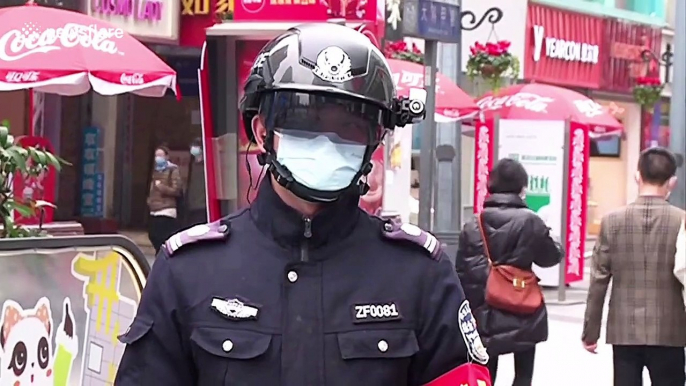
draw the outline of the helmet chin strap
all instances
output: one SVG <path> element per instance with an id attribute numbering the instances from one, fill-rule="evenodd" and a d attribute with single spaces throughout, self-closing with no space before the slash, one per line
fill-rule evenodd
<path id="1" fill-rule="evenodd" d="M 290 191 L 298 197 L 306 201 L 316 203 L 331 203 L 336 201 L 345 195 L 352 194 L 359 196 L 366 194 L 370 188 L 368 184 L 364 181 L 362 177 L 366 177 L 372 170 L 371 157 L 376 146 L 367 146 L 363 160 L 362 168 L 354 175 L 351 183 L 348 187 L 335 191 L 323 191 L 312 189 L 296 181 L 292 174 L 288 168 L 276 160 L 276 156 L 272 146 L 273 140 L 273 133 L 270 131 L 265 139 L 264 145 L 266 152 L 258 155 L 258 161 L 261 166 L 268 165 L 268 169 L 273 176 L 277 183 Z"/>

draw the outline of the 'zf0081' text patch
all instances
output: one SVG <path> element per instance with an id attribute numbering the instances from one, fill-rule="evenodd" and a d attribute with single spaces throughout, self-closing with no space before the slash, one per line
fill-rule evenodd
<path id="1" fill-rule="evenodd" d="M 386 303 L 384 304 L 363 304 L 353 305 L 351 309 L 352 311 L 353 322 L 356 323 L 385 322 L 403 319 L 400 311 L 395 303 Z"/>

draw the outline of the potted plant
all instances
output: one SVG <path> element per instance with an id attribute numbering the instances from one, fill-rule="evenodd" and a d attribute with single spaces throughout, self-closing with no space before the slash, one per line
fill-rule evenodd
<path id="1" fill-rule="evenodd" d="M 502 87 L 503 79 L 508 78 L 516 79 L 519 75 L 520 63 L 517 57 L 512 54 L 509 50 L 511 43 L 505 40 L 494 43 L 489 43 L 483 44 L 476 42 L 470 48 L 470 55 L 466 66 L 467 70 L 467 74 L 472 81 L 478 77 L 482 78 L 489 86 L 490 89 L 495 93 Z"/>
<path id="2" fill-rule="evenodd" d="M 414 63 L 423 64 L 424 60 L 423 53 L 416 44 L 409 45 L 403 41 L 397 41 L 395 42 L 387 42 L 384 47 L 384 55 L 388 58 L 409 61 Z"/>
<path id="3" fill-rule="evenodd" d="M 661 94 L 665 86 L 659 78 L 655 77 L 637 77 L 632 91 L 634 98 L 638 104 L 642 106 L 643 109 L 648 111 L 651 110 L 661 97 Z"/>
<path id="4" fill-rule="evenodd" d="M 18 178 L 38 177 L 52 167 L 59 171 L 64 161 L 47 151 L 31 147 L 24 147 L 15 143 L 6 126 L 0 126 L 0 215 L 2 219 L 2 228 L 0 232 L 0 238 L 28 237 L 42 235 L 42 215 L 44 207 L 55 207 L 50 203 L 30 197 L 18 197 L 14 195 L 13 179 Z M 37 229 L 27 229 L 16 223 L 13 216 L 15 212 L 24 217 L 32 217 L 38 215 L 40 219 L 40 223 Z"/>

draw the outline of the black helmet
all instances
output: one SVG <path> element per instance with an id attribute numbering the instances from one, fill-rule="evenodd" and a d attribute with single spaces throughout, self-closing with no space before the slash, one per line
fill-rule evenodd
<path id="1" fill-rule="evenodd" d="M 423 120 L 424 114 L 424 101 L 396 97 L 396 92 L 389 66 L 383 55 L 366 36 L 350 28 L 335 24 L 320 23 L 303 25 L 291 29 L 267 44 L 257 57 L 245 85 L 240 107 L 247 136 L 253 141 L 252 119 L 259 113 L 268 131 L 265 143 L 266 152 L 259 157 L 261 164 L 268 165 L 277 182 L 305 200 L 320 202 L 333 202 L 347 191 L 353 190 L 359 194 L 365 194 L 369 186 L 359 180 L 371 171 L 371 157 L 387 130 Z M 274 132 L 288 130 L 316 134 L 320 132 L 332 133 L 344 141 L 367 147 L 359 171 L 347 187 L 331 191 L 316 190 L 299 182 L 285 166 L 278 162 L 273 146 Z M 321 116 L 320 111 L 333 105 L 355 121 L 348 122 L 336 115 Z"/>

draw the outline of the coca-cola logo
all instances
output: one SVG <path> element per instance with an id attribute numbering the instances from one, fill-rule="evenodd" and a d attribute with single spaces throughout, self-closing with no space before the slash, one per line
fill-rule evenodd
<path id="1" fill-rule="evenodd" d="M 143 74 L 139 73 L 130 74 L 122 73 L 120 77 L 120 83 L 123 85 L 141 85 L 145 83 Z"/>
<path id="2" fill-rule="evenodd" d="M 110 54 L 124 54 L 119 51 L 115 40 L 120 39 L 125 35 L 121 28 L 101 28 L 95 25 L 84 25 L 73 23 L 66 23 L 63 27 L 42 29 L 31 22 L 26 22 L 24 28 L 10 30 L 0 37 L 0 61 L 16 61 L 33 54 L 50 52 L 56 50 L 73 48 L 79 46 Z"/>
<path id="3" fill-rule="evenodd" d="M 392 78 L 396 87 L 398 91 L 408 88 L 410 89 L 415 88 L 424 88 L 424 74 L 417 72 L 402 70 L 399 72 L 392 72 Z M 442 94 L 443 92 L 440 85 L 440 78 L 436 77 L 436 94 Z"/>
<path id="4" fill-rule="evenodd" d="M 548 106 L 555 101 L 553 98 L 545 97 L 531 93 L 520 92 L 515 94 L 501 97 L 491 96 L 487 96 L 476 102 L 477 105 L 483 110 L 497 110 L 506 107 L 515 107 L 539 113 L 547 113 Z"/>
<path id="5" fill-rule="evenodd" d="M 602 115 L 606 112 L 604 107 L 594 101 L 589 99 L 583 100 L 576 100 L 573 102 L 575 106 L 579 111 L 581 113 L 585 116 L 589 118 L 593 118 Z"/>
<path id="6" fill-rule="evenodd" d="M 11 83 L 17 83 L 36 82 L 39 80 L 40 72 L 34 71 L 26 71 L 22 72 L 14 71 L 9 71 L 5 76 L 6 82 Z"/>

